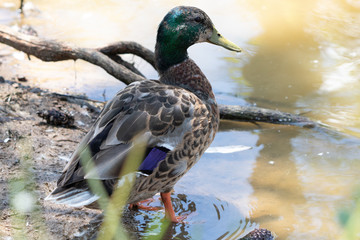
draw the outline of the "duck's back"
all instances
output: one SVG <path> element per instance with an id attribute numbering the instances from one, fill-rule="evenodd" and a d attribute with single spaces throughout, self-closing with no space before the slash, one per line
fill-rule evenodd
<path id="1" fill-rule="evenodd" d="M 218 115 L 217 108 L 206 103 L 195 94 L 179 86 L 170 85 L 162 82 L 151 80 L 133 83 L 117 94 L 112 100 L 107 103 L 96 122 L 83 140 L 64 171 L 58 182 L 58 187 L 53 193 L 51 198 L 73 206 L 87 205 L 98 199 L 89 190 L 86 179 L 98 179 L 102 181 L 108 193 L 111 194 L 129 153 L 134 147 L 136 139 L 140 138 L 146 142 L 145 157 L 138 162 L 139 166 L 138 170 L 139 176 L 130 197 L 129 202 L 135 202 L 147 198 L 160 191 L 171 188 L 180 178 L 199 158 L 211 142 L 217 129 L 218 121 Z M 80 158 L 85 155 L 91 156 L 91 160 L 95 167 L 90 172 L 86 171 Z"/>

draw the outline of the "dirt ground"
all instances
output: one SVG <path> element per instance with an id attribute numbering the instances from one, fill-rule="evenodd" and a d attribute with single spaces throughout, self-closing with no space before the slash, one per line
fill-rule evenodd
<path id="1" fill-rule="evenodd" d="M 28 239 L 88 239 L 93 232 L 89 231 L 89 226 L 93 229 L 101 215 L 101 211 L 82 208 L 73 208 L 55 204 L 43 200 L 55 187 L 57 180 L 64 166 L 79 142 L 96 118 L 99 112 L 93 110 L 101 109 L 102 104 L 89 102 L 96 108 L 90 108 L 81 104 L 65 101 L 60 97 L 52 95 L 37 88 L 26 87 L 26 83 L 4 80 L 1 76 L 0 81 L 0 187 L 1 191 L 0 198 L 0 239 L 15 239 L 22 234 L 26 235 Z M 25 189 L 30 189 L 34 197 L 33 210 L 22 217 L 13 207 L 9 198 L 20 191 L 15 187 L 9 187 L 22 180 Z M 37 112 L 44 109 L 56 109 L 75 117 L 74 128 L 48 125 L 46 121 L 38 116 Z M 20 202 L 25 204 L 31 200 L 21 195 Z"/>

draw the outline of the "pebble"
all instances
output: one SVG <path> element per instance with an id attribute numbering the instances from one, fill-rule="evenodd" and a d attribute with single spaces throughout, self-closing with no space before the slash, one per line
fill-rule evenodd
<path id="1" fill-rule="evenodd" d="M 24 76 L 17 76 L 17 80 L 21 82 L 27 82 L 28 81 L 26 77 Z"/>

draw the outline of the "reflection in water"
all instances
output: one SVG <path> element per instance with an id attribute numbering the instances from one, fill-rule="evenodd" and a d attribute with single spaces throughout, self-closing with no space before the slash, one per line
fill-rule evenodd
<path id="1" fill-rule="evenodd" d="M 329 124 L 347 133 L 359 136 L 360 118 L 360 79 L 360 46 L 359 42 L 360 36 L 359 24 L 360 18 L 360 8 L 352 1 L 331 0 L 303 1 L 276 1 L 252 1 L 253 11 L 257 13 L 258 18 L 264 31 L 251 41 L 257 45 L 258 49 L 254 55 L 242 70 L 246 83 L 244 88 L 251 86 L 250 94 L 245 97 L 250 102 L 262 106 L 272 108 L 276 107 L 285 111 L 298 112 L 306 112 L 309 117 Z"/>
<path id="2" fill-rule="evenodd" d="M 297 138 L 292 140 L 292 144 L 297 150 L 294 155 L 298 171 L 301 178 L 303 193 L 307 200 L 303 205 L 294 207 L 298 218 L 295 224 L 298 232 L 308 236 L 322 237 L 325 239 L 337 239 L 341 232 L 337 221 L 341 206 L 353 206 L 356 199 L 352 195 L 353 191 L 360 186 L 359 176 L 360 162 L 360 143 L 359 139 L 341 138 L 336 138 L 330 135 L 316 133 L 303 131 Z"/>
<path id="3" fill-rule="evenodd" d="M 277 107 L 284 110 L 290 109 L 295 106 L 297 100 L 302 97 L 315 92 L 320 87 L 322 79 L 320 72 L 314 70 L 314 61 L 319 61 L 320 54 L 318 44 L 313 38 L 313 36 L 305 31 L 306 25 L 306 15 L 314 5 L 314 1 L 261 1 L 261 4 L 252 2 L 257 6 L 260 4 L 263 10 L 258 13 L 264 32 L 256 37 L 258 48 L 255 54 L 245 66 L 243 69 L 244 76 L 248 83 L 254 90 L 248 98 L 250 102 L 255 102 L 260 106 L 272 108 Z"/>
<path id="4" fill-rule="evenodd" d="M 314 70 L 314 61 L 318 62 L 320 57 L 319 44 L 315 41 L 313 36 L 305 31 L 306 27 L 306 15 L 314 6 L 314 1 L 261 1 L 262 9 L 259 13 L 259 19 L 264 29 L 263 33 L 255 38 L 259 46 L 254 56 L 251 57 L 249 63 L 244 66 L 243 71 L 244 77 L 253 90 L 247 98 L 249 102 L 256 102 L 258 106 L 273 108 L 289 111 L 293 111 L 299 99 L 310 94 L 314 94 L 320 88 L 322 80 L 320 72 Z M 275 127 L 258 132 L 259 137 L 257 145 L 262 147 L 257 157 L 253 172 L 249 180 L 253 187 L 254 191 L 252 195 L 254 207 L 251 216 L 254 221 L 261 223 L 261 227 L 273 230 L 282 239 L 287 239 L 294 231 L 294 222 L 297 222 L 294 207 L 306 201 L 302 191 L 301 181 L 292 155 L 294 150 L 291 141 L 298 136 L 299 131 L 293 128 L 285 127 Z M 257 6 L 259 2 L 252 3 Z"/>
<path id="5" fill-rule="evenodd" d="M 276 127 L 259 132 L 259 138 L 256 144 L 262 147 L 256 160 L 253 173 L 249 180 L 255 190 L 252 195 L 254 207 L 250 218 L 257 222 L 261 223 L 261 227 L 274 230 L 280 239 L 285 239 L 294 231 L 294 227 L 293 223 L 297 221 L 294 210 L 294 206 L 305 203 L 299 175 L 297 171 L 297 167 L 292 157 L 293 147 L 291 143 L 292 139 L 297 137 L 300 131 L 287 127 Z"/>
<path id="6" fill-rule="evenodd" d="M 256 161 L 251 175 L 248 179 L 253 189 L 250 197 L 251 201 L 250 219 L 259 224 L 261 228 L 271 229 L 278 235 L 278 239 L 337 239 L 342 230 L 336 220 L 341 208 L 345 207 L 354 206 L 356 199 L 352 194 L 360 185 L 358 169 L 360 169 L 360 143 L 359 139 L 349 137 L 329 131 L 323 131 L 317 132 L 316 130 L 266 124 L 254 125 L 251 130 L 250 125 L 226 122 L 222 125 L 224 130 L 246 129 L 259 137 L 256 144 L 250 152 L 257 148 L 261 149 L 255 157 Z M 244 155 L 241 161 L 247 160 Z"/>
<path id="7" fill-rule="evenodd" d="M 348 1 L 251 1 L 264 30 L 254 41 L 259 45 L 256 52 L 242 70 L 246 82 L 252 89 L 245 99 L 260 106 L 295 112 L 313 111 L 307 115 L 316 120 L 320 120 L 340 128 L 344 132 L 359 136 L 360 101 L 360 63 L 359 32 L 360 9 L 352 7 Z M 346 136 L 329 135 L 324 132 L 313 133 L 294 128 L 277 127 L 270 129 L 264 129 L 258 133 L 259 138 L 257 144 L 263 146 L 257 159 L 250 181 L 254 189 L 254 209 L 251 215 L 251 219 L 276 232 L 280 239 L 300 238 L 305 239 L 336 239 L 341 231 L 335 219 L 339 211 L 339 207 L 346 198 L 346 204 L 354 201 L 349 194 L 359 182 L 354 169 L 359 169 L 359 141 L 355 138 L 354 143 L 347 141 Z"/>
<path id="8" fill-rule="evenodd" d="M 239 239 L 255 228 L 257 224 L 254 224 L 247 219 L 243 218 L 235 206 L 229 203 L 213 197 L 208 197 L 193 195 L 178 194 L 172 198 L 176 215 L 187 216 L 183 224 L 172 224 L 168 225 L 163 219 L 164 215 L 163 211 L 154 212 L 148 211 L 132 211 L 134 222 L 124 225 L 130 233 L 138 238 L 145 239 L 159 239 L 159 235 L 164 239 Z M 151 205 L 159 207 L 160 200 L 155 197 L 155 202 Z"/>
<path id="9" fill-rule="evenodd" d="M 342 131 L 360 137 L 360 90 L 360 30 L 359 26 L 360 18 L 360 10 L 358 1 L 347 1 L 333 0 L 328 4 L 329 1 L 323 0 L 319 0 L 318 6 L 315 12 L 311 17 L 309 23 L 309 29 L 316 36 L 317 40 L 322 46 L 321 51 L 323 62 L 323 76 L 324 80 L 320 89 L 320 93 L 323 98 L 313 103 L 315 108 L 320 108 L 323 114 L 328 118 L 325 120 L 333 126 L 338 127 Z"/>

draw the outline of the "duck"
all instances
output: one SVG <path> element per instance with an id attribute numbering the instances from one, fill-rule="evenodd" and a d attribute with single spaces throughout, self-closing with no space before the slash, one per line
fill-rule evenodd
<path id="1" fill-rule="evenodd" d="M 57 187 L 46 199 L 61 204 L 65 204 L 75 207 L 88 206 L 99 200 L 100 196 L 91 189 L 88 180 L 95 179 L 100 181 L 109 196 L 117 189 L 125 184 L 131 184 L 126 203 L 132 209 L 141 206 L 142 201 L 150 198 L 159 193 L 165 209 L 165 218 L 174 223 L 181 222 L 181 215 L 176 217 L 171 200 L 171 194 L 175 185 L 200 158 L 212 142 L 219 127 L 219 111 L 211 84 L 199 67 L 188 55 L 188 48 L 197 43 L 208 42 L 225 48 L 231 51 L 242 52 L 241 48 L 221 35 L 216 29 L 208 15 L 201 9 L 189 6 L 179 6 L 172 9 L 165 15 L 158 28 L 155 49 L 155 58 L 159 79 L 134 82 L 118 92 L 114 97 L 106 103 L 98 118 L 75 150 L 57 182 Z M 129 161 L 138 164 L 131 170 L 124 170 Z M 140 152 L 141 148 L 145 154 L 130 154 L 134 152 Z M 85 155 L 88 161 L 82 161 Z"/>

